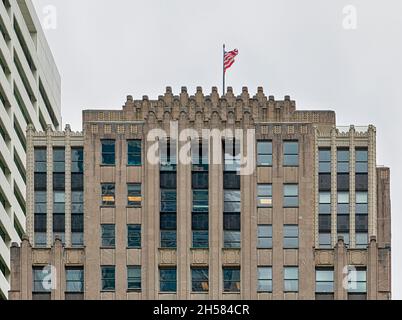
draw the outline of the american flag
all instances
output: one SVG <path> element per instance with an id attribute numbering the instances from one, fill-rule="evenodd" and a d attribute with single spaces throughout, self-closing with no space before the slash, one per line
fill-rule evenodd
<path id="1" fill-rule="evenodd" d="M 234 64 L 235 60 L 235 58 L 239 53 L 237 49 L 235 49 L 235 50 L 227 52 L 225 52 L 224 59 L 224 70 L 225 72 Z"/>

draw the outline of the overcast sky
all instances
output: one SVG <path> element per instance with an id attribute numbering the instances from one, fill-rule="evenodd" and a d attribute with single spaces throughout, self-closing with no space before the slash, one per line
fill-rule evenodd
<path id="1" fill-rule="evenodd" d="M 229 49 L 238 48 L 240 53 L 235 64 L 228 74 L 227 85 L 233 87 L 237 95 L 243 86 L 248 86 L 251 96 L 255 93 L 258 86 L 263 86 L 266 93 L 280 99 L 289 94 L 295 100 L 299 109 L 331 109 L 336 111 L 339 125 L 376 125 L 378 134 L 378 164 L 390 166 L 392 171 L 393 231 L 393 298 L 402 299 L 402 235 L 400 231 L 402 226 L 402 152 L 399 140 L 402 117 L 402 91 L 400 78 L 402 73 L 402 0 L 377 1 L 373 0 L 334 0 L 330 1 L 314 0 L 201 0 L 68 0 L 34 0 L 41 21 L 45 21 L 44 7 L 51 5 L 57 10 L 57 28 L 45 30 L 62 78 L 62 104 L 63 124 L 70 123 L 74 130 L 81 130 L 81 112 L 83 108 L 120 108 L 129 93 L 138 99 L 147 94 L 152 100 L 164 93 L 166 86 L 172 86 L 174 93 L 179 94 L 181 86 L 187 86 L 191 95 L 197 86 L 202 86 L 208 95 L 212 86 L 222 87 L 222 44 L 226 43 Z M 345 29 L 344 25 L 353 27 L 353 22 L 342 12 L 347 5 L 354 5 L 357 15 L 357 29 Z"/>

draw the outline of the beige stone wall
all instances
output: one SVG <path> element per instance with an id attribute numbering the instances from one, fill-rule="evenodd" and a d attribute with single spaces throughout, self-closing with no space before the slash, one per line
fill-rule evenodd
<path id="1" fill-rule="evenodd" d="M 282 102 L 265 96 L 261 88 L 253 98 L 244 87 L 242 94 L 236 97 L 230 87 L 225 97 L 219 97 L 216 88 L 206 97 L 199 88 L 194 96 L 189 96 L 185 87 L 179 96 L 174 96 L 169 88 L 157 101 L 151 101 L 146 97 L 135 102 L 130 95 L 122 110 L 106 111 L 87 110 L 83 114 L 85 161 L 85 250 L 76 250 L 85 269 L 85 299 L 315 299 L 315 268 L 329 266 L 335 270 L 335 298 L 346 299 L 347 294 L 342 285 L 344 267 L 349 264 L 368 267 L 368 298 L 373 299 L 389 299 L 390 285 L 390 253 L 386 246 L 390 239 L 389 172 L 375 169 L 375 130 L 372 126 L 364 135 L 354 129 L 344 134 L 335 129 L 335 113 L 328 111 L 296 111 L 295 102 L 286 97 Z M 241 221 L 242 228 L 241 249 L 223 249 L 223 165 L 211 165 L 209 172 L 209 233 L 210 249 L 193 249 L 191 229 L 191 165 L 178 164 L 177 175 L 177 241 L 177 250 L 160 248 L 159 222 L 160 196 L 159 166 L 148 163 L 145 158 L 151 144 L 146 141 L 147 133 L 154 128 L 169 128 L 169 120 L 178 120 L 179 128 L 214 129 L 255 128 L 257 139 L 273 140 L 273 167 L 256 168 L 252 175 L 241 177 L 242 204 Z M 333 234 L 333 250 L 318 249 L 317 151 L 319 146 L 331 146 L 336 160 L 336 146 L 368 146 L 370 151 L 369 162 L 370 234 L 373 238 L 368 250 L 355 250 L 353 234 L 350 250 Z M 14 267 L 10 297 L 14 299 L 29 299 L 32 283 L 30 266 L 37 264 L 31 253 L 38 251 L 25 241 L 20 248 L 14 247 L 12 251 Z M 177 266 L 177 291 L 174 295 L 159 293 L 159 266 Z M 241 293 L 223 293 L 222 266 L 237 266 L 241 268 Z M 59 281 L 64 282 L 64 266 L 69 264 L 68 255 L 71 236 L 66 234 L 66 249 L 49 243 L 48 260 L 61 270 Z M 191 292 L 191 266 L 209 266 L 209 293 L 201 294 Z M 127 167 L 126 139 L 141 139 L 143 143 L 143 167 Z M 283 167 L 283 140 L 299 140 L 299 167 Z M 100 265 L 116 265 L 116 292 L 101 292 Z M 257 293 L 258 266 L 273 266 L 273 293 Z M 283 276 L 285 266 L 299 266 L 299 293 L 284 293 Z M 101 166 L 101 139 L 116 139 L 116 165 L 112 167 Z M 274 200 L 272 208 L 257 209 L 257 183 L 272 183 Z M 142 265 L 142 292 L 127 292 L 127 265 Z M 126 183 L 142 183 L 143 201 L 142 208 L 127 208 Z M 273 249 L 257 249 L 257 224 L 273 224 Z M 283 183 L 297 183 L 299 187 L 299 208 L 283 208 Z M 283 228 L 285 224 L 299 224 L 299 249 L 283 249 Z M 116 224 L 116 249 L 101 248 L 100 226 L 105 223 Z M 127 224 L 142 224 L 142 249 L 127 249 Z M 116 183 L 116 206 L 112 208 L 101 207 L 101 183 Z M 31 144 L 48 143 L 50 138 L 33 136 Z M 55 299 L 63 299 L 63 285 L 51 295 Z M 33 226 L 29 225 L 29 238 L 33 239 Z M 70 229 L 68 213 L 66 219 L 66 231 Z M 27 220 L 33 223 L 32 208 Z M 336 205 L 333 209 L 336 230 Z M 67 147 L 71 138 L 65 137 Z M 354 215 L 351 207 L 352 225 Z M 354 190 L 353 179 L 350 190 Z M 336 191 L 336 180 L 332 184 Z"/>

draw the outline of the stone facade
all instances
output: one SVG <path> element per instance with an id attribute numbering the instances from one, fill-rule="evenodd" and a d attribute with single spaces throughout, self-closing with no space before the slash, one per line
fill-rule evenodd
<path id="1" fill-rule="evenodd" d="M 13 270 L 10 299 L 32 299 L 31 266 L 54 265 L 59 276 L 57 289 L 52 291 L 51 299 L 64 299 L 65 280 L 64 271 L 65 266 L 82 266 L 85 274 L 84 299 L 316 299 L 316 268 L 333 268 L 334 278 L 333 298 L 348 299 L 348 291 L 344 289 L 345 269 L 348 265 L 365 268 L 367 277 L 367 299 L 391 299 L 390 252 L 391 234 L 390 219 L 389 169 L 376 167 L 376 132 L 374 127 L 345 129 L 337 127 L 335 113 L 331 111 L 297 111 L 295 102 L 287 96 L 282 102 L 264 95 L 262 88 L 252 98 L 245 87 L 239 97 L 229 87 L 226 96 L 220 97 L 215 87 L 207 97 L 198 87 L 195 96 L 189 96 L 185 87 L 177 97 L 168 87 L 165 94 L 154 102 L 145 97 L 138 101 L 129 96 L 122 110 L 87 110 L 83 112 L 84 179 L 85 216 L 84 247 L 71 248 L 69 199 L 66 193 L 66 237 L 64 246 L 49 233 L 47 248 L 32 248 L 34 236 L 33 232 L 32 189 L 28 188 L 28 232 L 20 247 L 16 243 L 12 249 Z M 256 141 L 263 140 L 272 141 L 272 166 L 256 168 L 253 174 L 241 176 L 241 248 L 225 248 L 223 238 L 223 165 L 212 164 L 209 169 L 209 248 L 192 248 L 191 212 L 192 208 L 192 170 L 189 164 L 177 163 L 177 248 L 160 248 L 160 166 L 148 162 L 146 156 L 152 144 L 147 139 L 148 133 L 155 128 L 165 129 L 169 133 L 170 121 L 177 121 L 179 129 L 192 128 L 201 133 L 201 129 L 256 129 Z M 331 191 L 333 200 L 337 198 L 337 148 L 348 148 L 350 152 L 350 163 L 355 163 L 355 148 L 366 148 L 368 152 L 368 248 L 357 248 L 355 234 L 355 169 L 350 165 L 350 240 L 348 246 L 337 235 L 337 203 L 332 201 L 331 248 L 319 248 L 319 150 L 322 146 L 331 150 L 332 170 Z M 177 291 L 170 293 L 160 292 L 159 267 L 177 267 Z M 191 267 L 209 267 L 209 291 L 201 293 L 192 292 Z M 222 267 L 240 267 L 241 276 L 239 292 L 224 292 Z M 142 166 L 128 166 L 126 140 L 142 140 Z M 298 166 L 283 166 L 283 141 L 299 141 Z M 115 140 L 116 163 L 112 167 L 101 164 L 101 142 L 105 139 Z M 273 196 L 272 208 L 257 208 L 257 184 L 271 184 Z M 142 184 L 142 204 L 140 208 L 127 207 L 127 187 L 128 182 Z M 287 292 L 284 287 L 284 267 L 299 267 L 298 292 Z M 140 224 L 142 233 L 142 247 L 137 249 L 127 248 L 127 228 L 128 224 Z M 284 184 L 298 184 L 299 206 L 294 208 L 285 208 L 283 202 Z M 258 225 L 272 225 L 272 249 L 257 249 Z M 115 290 L 101 291 L 101 266 L 115 266 Z M 258 291 L 258 267 L 272 267 L 272 292 Z M 127 266 L 141 266 L 141 290 L 131 291 L 127 289 Z M 284 225 L 297 225 L 299 229 L 298 248 L 284 249 Z M 115 205 L 107 208 L 101 205 L 101 183 L 114 183 L 116 189 Z M 101 224 L 116 225 L 115 248 L 103 248 L 101 242 Z M 42 133 L 31 135 L 29 152 L 41 139 L 43 144 L 52 140 Z M 68 130 L 59 136 L 64 138 L 68 150 L 72 135 Z M 56 134 L 48 131 L 47 135 Z"/>

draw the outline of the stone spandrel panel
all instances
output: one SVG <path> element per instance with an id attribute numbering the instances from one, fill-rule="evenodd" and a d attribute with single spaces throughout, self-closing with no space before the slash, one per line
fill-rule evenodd
<path id="1" fill-rule="evenodd" d="M 258 266 L 272 266 L 273 260 L 273 256 L 272 249 L 258 249 L 257 252 L 257 260 Z"/>
<path id="2" fill-rule="evenodd" d="M 65 261 L 66 265 L 84 265 L 85 263 L 85 251 L 82 249 L 65 249 L 64 253 L 65 257 Z"/>
<path id="3" fill-rule="evenodd" d="M 334 252 L 333 250 L 316 250 L 315 253 L 315 265 L 318 266 L 333 266 L 334 264 L 335 259 Z"/>
<path id="4" fill-rule="evenodd" d="M 110 266 L 115 265 L 115 249 L 101 249 L 101 255 L 100 259 L 101 265 L 103 265 Z"/>
<path id="5" fill-rule="evenodd" d="M 223 249 L 223 254 L 222 261 L 224 266 L 237 266 L 241 264 L 241 253 L 239 249 Z"/>
<path id="6" fill-rule="evenodd" d="M 361 266 L 366 266 L 367 264 L 368 257 L 367 256 L 367 251 L 365 250 L 349 250 L 348 253 L 348 260 L 350 265 Z"/>
<path id="7" fill-rule="evenodd" d="M 201 249 L 193 249 L 191 250 L 192 256 L 191 264 L 194 266 L 208 266 L 209 264 L 209 250 Z"/>
<path id="8" fill-rule="evenodd" d="M 166 249 L 159 249 L 159 265 L 173 266 L 177 265 L 177 252 L 176 250 Z"/>
<path id="9" fill-rule="evenodd" d="M 33 249 L 32 252 L 32 264 L 35 265 L 46 265 L 51 263 L 51 250 L 49 249 Z"/>

